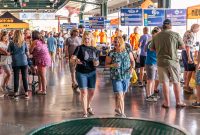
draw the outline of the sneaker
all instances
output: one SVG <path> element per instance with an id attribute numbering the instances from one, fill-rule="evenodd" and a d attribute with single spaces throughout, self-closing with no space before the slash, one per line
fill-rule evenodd
<path id="1" fill-rule="evenodd" d="M 119 116 L 121 115 L 121 111 L 120 113 L 119 109 L 115 109 L 116 114 L 114 115 Z"/>
<path id="2" fill-rule="evenodd" d="M 196 102 L 198 101 L 194 102 L 193 101 L 192 106 L 196 108 L 200 108 L 200 102 Z"/>
<path id="3" fill-rule="evenodd" d="M 76 84 L 71 86 L 73 87 L 72 88 L 75 93 L 80 93 L 80 91 L 78 89 L 78 85 Z"/>
<path id="4" fill-rule="evenodd" d="M 87 114 L 83 114 L 83 118 L 88 118 L 88 115 Z"/>
<path id="5" fill-rule="evenodd" d="M 126 118 L 126 115 L 125 114 L 121 114 L 120 118 L 121 117 L 122 118 Z"/>
<path id="6" fill-rule="evenodd" d="M 160 99 L 160 97 L 158 93 L 154 93 L 150 96 L 157 99 Z"/>
<path id="7" fill-rule="evenodd" d="M 19 100 L 19 95 L 14 95 L 13 98 L 15 100 Z"/>
<path id="8" fill-rule="evenodd" d="M 5 96 L 5 94 L 2 94 L 1 96 L 0 94 L 0 98 L 4 98 Z"/>
<path id="9" fill-rule="evenodd" d="M 29 95 L 27 94 L 26 93 L 24 99 L 28 100 L 29 99 Z"/>
<path id="10" fill-rule="evenodd" d="M 7 91 L 13 91 L 11 90 L 13 89 L 8 86 L 6 86 L 5 89 L 9 90 Z"/>
<path id="11" fill-rule="evenodd" d="M 92 108 L 88 108 L 87 110 L 89 114 L 90 115 L 94 115 L 95 114 Z"/>
<path id="12" fill-rule="evenodd" d="M 146 98 L 146 101 L 153 102 L 157 102 L 157 98 L 150 96 Z"/>

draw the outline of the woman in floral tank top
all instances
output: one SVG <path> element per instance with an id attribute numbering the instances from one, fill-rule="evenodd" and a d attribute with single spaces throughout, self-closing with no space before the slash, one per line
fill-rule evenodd
<path id="1" fill-rule="evenodd" d="M 125 43 L 122 37 L 115 37 L 114 42 L 114 50 L 111 51 L 106 58 L 106 67 L 110 67 L 111 77 L 113 88 L 113 89 L 115 96 L 115 109 L 116 115 L 123 117 L 127 117 L 126 116 L 124 113 L 124 97 L 126 92 L 127 92 L 131 76 L 133 70 L 134 60 L 133 56 L 131 52 L 126 50 L 125 45 Z"/>

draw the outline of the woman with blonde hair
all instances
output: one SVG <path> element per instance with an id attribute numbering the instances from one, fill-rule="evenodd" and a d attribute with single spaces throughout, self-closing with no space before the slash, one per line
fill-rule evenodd
<path id="1" fill-rule="evenodd" d="M 91 40 L 92 42 L 92 36 L 90 32 L 84 32 L 82 39 L 82 45 L 77 47 L 74 52 L 70 60 L 73 64 L 77 64 L 76 69 L 76 79 L 78 83 L 79 88 L 81 92 L 81 98 L 83 110 L 83 117 L 85 118 L 89 116 L 87 115 L 94 115 L 93 109 L 91 108 L 91 104 L 94 94 L 96 82 L 96 66 L 100 65 L 99 64 L 98 54 L 97 51 L 93 46 Z"/>
<path id="2" fill-rule="evenodd" d="M 126 50 L 125 43 L 122 37 L 120 36 L 114 38 L 114 50 L 110 51 L 108 55 L 106 57 L 106 67 L 109 67 L 110 69 L 112 83 L 115 96 L 115 109 L 116 115 L 122 117 L 126 117 L 125 113 L 124 112 L 124 101 L 125 93 L 126 93 L 128 89 L 131 76 L 130 76 L 132 73 L 134 64 L 134 60 L 133 56 L 130 51 Z"/>
<path id="3" fill-rule="evenodd" d="M 18 100 L 18 96 L 19 80 L 19 75 L 20 71 L 21 71 L 23 83 L 25 94 L 25 99 L 29 99 L 28 90 L 27 72 L 27 68 L 28 62 L 27 58 L 28 54 L 28 51 L 26 43 L 24 40 L 24 37 L 22 32 L 20 31 L 22 30 L 17 30 L 14 32 L 13 41 L 9 43 L 8 52 L 10 52 L 10 53 L 12 57 L 12 64 L 14 75 L 14 99 Z"/>
<path id="4" fill-rule="evenodd" d="M 9 65 L 11 64 L 11 60 L 9 55 L 8 57 L 8 51 L 7 53 L 9 43 L 8 32 L 4 31 L 1 33 L 0 40 L 0 52 L 1 54 L 0 65 L 3 69 L 3 70 L 6 75 L 4 78 L 4 80 L 2 86 L 3 89 L 6 93 L 9 89 L 10 90 L 12 89 L 8 87 L 9 79 L 10 81 L 11 73 L 10 67 Z"/>

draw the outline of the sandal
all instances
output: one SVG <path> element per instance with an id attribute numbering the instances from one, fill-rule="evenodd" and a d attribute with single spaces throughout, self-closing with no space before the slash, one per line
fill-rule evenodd
<path id="1" fill-rule="evenodd" d="M 95 114 L 92 108 L 88 108 L 87 110 L 89 114 L 90 115 L 94 115 Z"/>
<path id="2" fill-rule="evenodd" d="M 46 95 L 46 91 L 44 91 L 40 90 L 42 91 L 37 91 L 37 94 L 40 95 Z"/>
<path id="3" fill-rule="evenodd" d="M 170 107 L 164 104 L 162 104 L 162 107 L 166 109 L 170 109 L 168 108 Z"/>
<path id="4" fill-rule="evenodd" d="M 177 105 L 176 103 L 176 108 L 182 108 L 186 107 L 186 104 L 184 103 L 178 103 Z"/>
<path id="5" fill-rule="evenodd" d="M 192 103 L 192 107 L 199 108 L 200 108 L 200 102 L 195 101 L 195 102 Z"/>
<path id="6" fill-rule="evenodd" d="M 184 91 L 185 92 L 189 94 L 193 94 L 193 89 L 189 87 L 187 89 L 185 86 Z"/>

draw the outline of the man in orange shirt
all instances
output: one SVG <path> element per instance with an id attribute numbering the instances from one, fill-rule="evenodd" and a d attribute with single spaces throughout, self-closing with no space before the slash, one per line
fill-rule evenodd
<path id="1" fill-rule="evenodd" d="M 92 33 L 94 42 L 94 46 L 95 48 L 98 41 L 99 35 L 99 31 L 97 29 Z"/>
<path id="2" fill-rule="evenodd" d="M 132 47 L 133 50 L 138 50 L 139 46 L 139 42 L 140 36 L 138 33 L 139 31 L 139 27 L 135 27 L 134 30 L 134 31 L 130 36 L 130 43 Z"/>
<path id="3" fill-rule="evenodd" d="M 107 36 L 106 32 L 102 29 L 100 33 L 99 34 L 100 40 L 100 44 L 106 44 L 107 42 Z"/>

